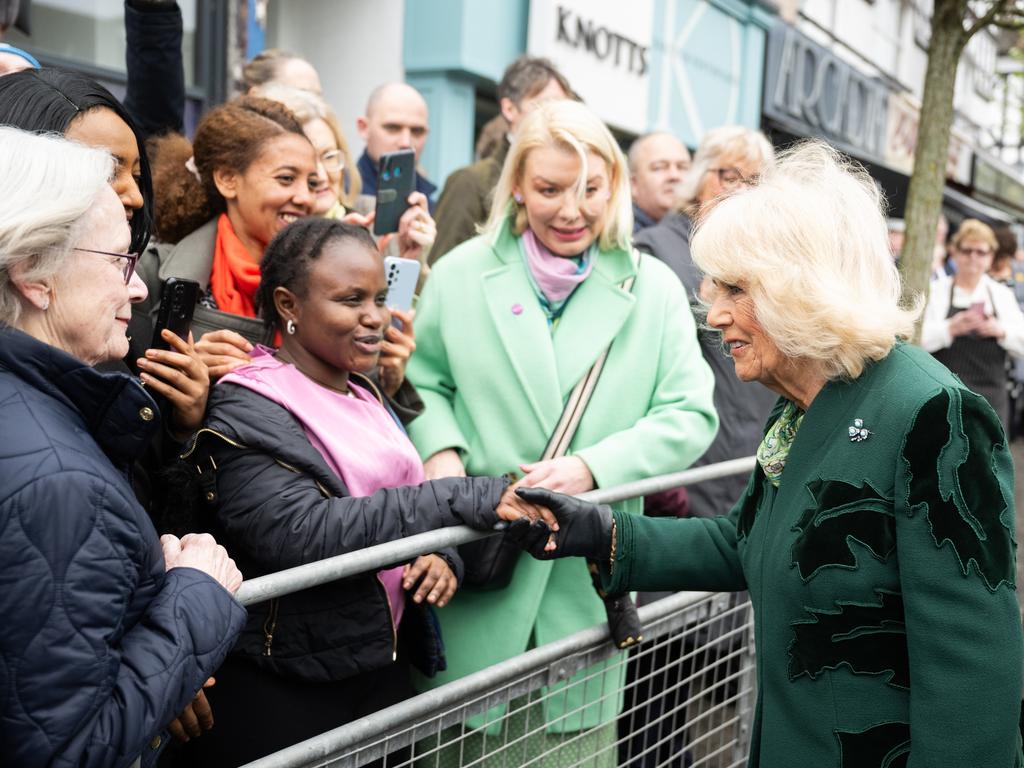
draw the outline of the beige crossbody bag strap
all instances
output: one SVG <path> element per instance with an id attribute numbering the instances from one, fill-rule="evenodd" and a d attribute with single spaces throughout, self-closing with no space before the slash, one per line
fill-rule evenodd
<path id="1" fill-rule="evenodd" d="M 576 385 L 571 392 L 558 423 L 541 458 L 542 461 L 563 456 L 567 453 L 586 408 L 595 389 L 602 370 L 610 351 L 611 343 L 608 344 L 588 371 Z M 620 288 L 628 292 L 632 290 L 640 264 L 640 252 L 633 248 L 632 257 L 635 272 L 620 284 Z"/>

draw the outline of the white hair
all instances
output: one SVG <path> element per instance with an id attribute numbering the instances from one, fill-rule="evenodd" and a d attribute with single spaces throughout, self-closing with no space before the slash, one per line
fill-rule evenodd
<path id="1" fill-rule="evenodd" d="M 114 162 L 109 152 L 76 144 L 56 135 L 39 135 L 8 127 L 0 127 L 0 197 L 4 202 L 0 209 L 0 324 L 16 325 L 21 313 L 20 295 L 11 280 L 11 270 L 18 265 L 23 267 L 22 280 L 32 281 L 48 278 L 58 272 L 97 198 L 112 178 Z"/>
<path id="2" fill-rule="evenodd" d="M 755 187 L 724 198 L 698 226 L 692 241 L 693 260 L 708 276 L 724 284 L 741 286 L 753 300 L 757 319 L 767 336 L 786 356 L 811 362 L 827 379 L 858 377 L 867 363 L 885 358 L 899 338 L 910 338 L 922 302 L 910 309 L 900 307 L 901 282 L 889 250 L 881 194 L 866 171 L 821 141 L 807 141 L 785 152 Z"/>
<path id="3" fill-rule="evenodd" d="M 763 132 L 736 125 L 728 125 L 713 129 L 704 135 L 693 158 L 693 162 L 679 190 L 678 208 L 685 213 L 694 214 L 699 201 L 700 194 L 710 169 L 724 162 L 732 164 L 743 164 L 759 168 L 761 173 L 773 166 L 775 155 L 773 147 Z"/>

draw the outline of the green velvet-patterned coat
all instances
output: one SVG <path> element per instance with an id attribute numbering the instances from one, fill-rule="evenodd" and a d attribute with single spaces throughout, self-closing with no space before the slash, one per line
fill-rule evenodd
<path id="1" fill-rule="evenodd" d="M 754 609 L 759 684 L 750 765 L 765 768 L 936 768 L 1012 768 L 1023 764 L 1018 728 L 1021 700 L 1022 643 L 1020 617 L 1014 593 L 1015 557 L 1012 462 L 998 418 L 982 398 L 965 389 L 944 367 L 918 348 L 899 344 L 886 359 L 869 367 L 856 381 L 829 382 L 815 398 L 799 430 L 777 489 L 756 468 L 745 495 L 728 516 L 712 519 L 651 519 L 617 514 L 617 553 L 606 585 L 615 590 L 749 589 Z M 851 441 L 850 428 L 858 418 L 869 433 L 865 440 Z"/>

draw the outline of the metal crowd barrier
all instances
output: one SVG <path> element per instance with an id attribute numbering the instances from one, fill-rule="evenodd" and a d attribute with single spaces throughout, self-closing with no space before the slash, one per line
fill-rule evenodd
<path id="1" fill-rule="evenodd" d="M 495 535 L 499 532 L 480 532 L 465 526 L 456 526 L 410 536 L 403 539 L 374 546 L 245 581 L 235 596 L 244 605 L 249 605 L 371 570 L 377 570 L 392 564 L 413 559 L 421 554 L 435 552 L 439 549 L 458 545 Z M 582 494 L 580 498 L 598 503 L 611 503 L 717 478 L 750 472 L 756 461 L 754 457 L 746 457 L 637 481 L 608 489 L 601 489 Z"/>
<path id="2" fill-rule="evenodd" d="M 675 594 L 639 608 L 646 639 L 626 654 L 611 646 L 607 624 L 595 626 L 457 680 L 248 764 L 245 768 L 353 767 L 372 763 L 383 768 L 447 768 L 543 765 L 548 758 L 566 766 L 645 768 L 666 765 L 700 768 L 731 768 L 746 765 L 754 700 L 754 651 L 750 601 L 733 595 L 689 592 Z M 406 560 L 427 552 L 493 535 L 459 527 L 426 533 L 262 577 L 245 583 L 237 596 L 246 605 Z M 607 503 L 751 470 L 755 461 L 752 457 L 697 468 L 581 495 L 584 499 Z M 562 710 L 562 716 L 550 721 L 543 713 L 548 705 Z M 571 703 L 581 692 L 583 703 Z M 598 719 L 605 724 L 590 729 Z"/>

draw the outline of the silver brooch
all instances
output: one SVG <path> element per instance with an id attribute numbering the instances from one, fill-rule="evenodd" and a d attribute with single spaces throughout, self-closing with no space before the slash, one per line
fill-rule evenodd
<path id="1" fill-rule="evenodd" d="M 856 418 L 848 429 L 849 438 L 851 442 L 861 442 L 866 440 L 873 432 L 864 427 L 863 420 L 859 418 Z"/>

